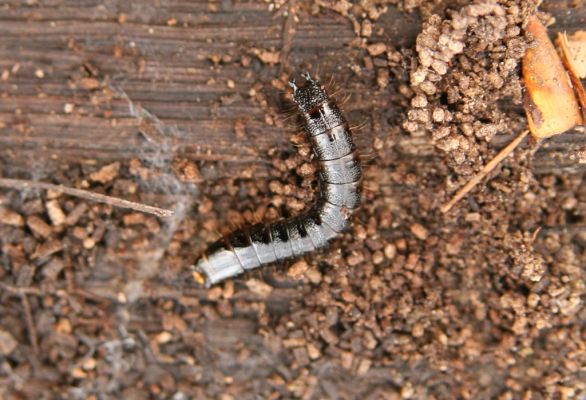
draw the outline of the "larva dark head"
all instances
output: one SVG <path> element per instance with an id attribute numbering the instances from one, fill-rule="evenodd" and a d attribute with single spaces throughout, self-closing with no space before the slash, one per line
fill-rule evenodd
<path id="1" fill-rule="evenodd" d="M 289 84 L 293 89 L 293 98 L 301 112 L 305 112 L 307 113 L 319 106 L 328 100 L 327 95 L 320 85 L 319 81 L 312 79 L 309 74 L 303 74 L 306 81 L 304 87 L 298 87 L 294 81 L 289 82 Z"/>

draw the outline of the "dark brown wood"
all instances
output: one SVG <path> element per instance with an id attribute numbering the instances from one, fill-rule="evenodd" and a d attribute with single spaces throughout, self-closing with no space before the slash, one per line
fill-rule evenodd
<path id="1" fill-rule="evenodd" d="M 272 13 L 264 3 L 230 3 L 210 6 L 207 2 L 182 3 L 173 1 L 166 7 L 149 6 L 133 7 L 120 3 L 57 1 L 43 5 L 22 6 L 15 1 L 2 6 L 0 14 L 0 71 L 4 72 L 0 85 L 0 157 L 4 158 L 4 174 L 57 161 L 93 159 L 122 160 L 164 149 L 197 160 L 215 162 L 211 171 L 203 170 L 205 178 L 250 175 L 250 168 L 265 175 L 269 160 L 266 152 L 272 146 L 287 146 L 288 135 L 297 128 L 294 122 L 283 122 L 283 89 L 269 85 L 282 71 L 293 76 L 306 69 L 325 77 L 333 76 L 337 83 L 351 98 L 345 106 L 353 121 L 366 123 L 364 142 L 368 145 L 374 137 L 383 137 L 391 124 L 401 121 L 400 110 L 384 99 L 390 98 L 388 90 L 373 91 L 376 70 L 363 68 L 364 50 L 357 46 L 350 20 L 329 11 L 312 17 L 302 7 L 292 34 L 284 27 L 287 22 L 281 10 Z M 392 8 L 376 23 L 376 29 L 383 29 L 384 42 L 391 48 L 412 45 L 418 32 L 420 19 L 417 15 L 405 15 Z M 584 24 L 585 7 L 570 9 L 572 2 L 549 2 L 543 6 L 555 15 L 557 22 L 552 30 L 576 30 Z M 536 170 L 551 170 L 551 165 L 560 166 L 559 154 L 583 139 L 580 135 L 568 135 L 539 150 L 534 163 Z M 280 65 L 263 64 L 254 54 L 258 51 L 279 51 L 284 47 Z M 163 142 L 152 144 L 144 138 L 145 124 L 160 133 Z M 254 87 L 268 100 L 262 105 L 249 94 Z M 237 138 L 234 127 L 237 122 L 244 123 L 246 136 Z M 560 167 L 574 169 L 581 167 L 563 159 Z M 89 86 L 86 78 L 96 78 L 98 87 Z M 267 113 L 277 119 L 274 123 L 266 123 Z M 379 106 L 375 111 L 369 106 L 374 100 Z M 388 105 L 388 109 L 380 109 L 380 103 Z"/>

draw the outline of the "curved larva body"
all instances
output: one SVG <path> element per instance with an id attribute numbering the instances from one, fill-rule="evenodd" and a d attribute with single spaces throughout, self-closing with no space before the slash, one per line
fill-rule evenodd
<path id="1" fill-rule="evenodd" d="M 207 254 L 202 256 L 195 267 L 204 274 L 208 286 L 255 268 L 292 257 L 296 257 L 326 246 L 331 240 L 348 227 L 351 214 L 360 205 L 361 179 L 361 169 L 349 127 L 335 103 L 329 98 L 319 83 L 306 74 L 306 84 L 301 88 L 292 83 L 294 99 L 301 114 L 319 165 L 319 199 L 309 210 L 299 216 L 267 224 L 258 224 L 242 228 L 219 240 L 208 248 Z"/>

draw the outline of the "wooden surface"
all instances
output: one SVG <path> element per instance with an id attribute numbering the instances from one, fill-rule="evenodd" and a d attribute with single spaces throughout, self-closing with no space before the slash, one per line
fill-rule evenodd
<path id="1" fill-rule="evenodd" d="M 398 102 L 396 78 L 383 91 L 376 86 L 376 69 L 384 66 L 365 67 L 366 50 L 356 45 L 356 37 L 349 19 L 324 9 L 315 17 L 302 7 L 295 22 L 261 2 L 193 2 L 175 0 L 140 2 L 73 0 L 13 1 L 0 4 L 0 176 L 52 181 L 54 165 L 91 165 L 139 157 L 151 164 L 164 164 L 177 155 L 197 161 L 203 178 L 211 188 L 217 179 L 228 176 L 247 179 L 265 175 L 272 169 L 269 148 L 292 148 L 288 138 L 299 129 L 289 115 L 282 82 L 308 69 L 327 79 L 332 76 L 350 99 L 343 105 L 350 122 L 364 125 L 358 144 L 366 154 L 375 138 L 385 139 L 400 124 L 405 110 Z M 107 246 L 99 251 L 103 257 L 97 265 L 77 264 L 76 291 L 70 296 L 86 299 L 99 327 L 107 320 L 124 327 L 113 336 L 143 330 L 152 335 L 162 329 L 163 299 L 174 299 L 186 310 L 183 316 L 189 325 L 184 354 L 197 359 L 198 365 L 166 364 L 178 382 L 189 382 L 191 388 L 214 379 L 220 370 L 244 388 L 256 381 L 267 382 L 277 372 L 289 383 L 291 361 L 279 347 L 280 339 L 262 334 L 248 303 L 264 301 L 273 322 L 304 295 L 292 282 L 268 282 L 275 288 L 267 298 L 256 297 L 251 291 L 239 290 L 230 317 L 215 318 L 212 306 L 206 306 L 206 321 L 199 317 L 197 299 L 206 305 L 205 290 L 193 288 L 189 277 L 178 275 L 161 252 L 149 250 L 167 246 L 178 226 L 172 223 L 153 237 L 137 254 L 109 254 Z M 395 148 L 427 189 L 394 180 L 388 170 L 374 166 L 368 172 L 381 189 L 367 195 L 385 200 L 384 210 L 392 209 L 392 223 L 403 228 L 408 239 L 408 224 L 422 222 L 442 244 L 445 239 L 458 248 L 467 236 L 477 242 L 483 238 L 443 220 L 422 219 L 417 200 L 434 191 L 432 185 L 443 185 L 443 175 L 429 184 L 426 178 L 430 167 L 441 166 L 442 156 L 434 150 L 428 139 L 399 134 Z M 332 353 L 312 365 L 328 398 L 384 386 L 400 387 L 405 380 L 435 388 L 459 386 L 463 376 L 428 365 L 428 357 L 419 358 L 416 346 L 410 347 L 417 367 L 411 369 L 392 352 L 396 343 L 405 340 L 403 322 L 399 319 L 385 343 L 391 356 L 388 365 L 373 364 L 367 374 L 357 375 L 330 362 L 340 350 L 331 345 Z M 568 151 L 586 146 L 584 134 L 575 132 L 546 141 L 534 156 L 533 169 L 539 173 L 582 171 L 585 166 L 567 157 Z M 418 14 L 406 15 L 391 7 L 375 24 L 374 31 L 384 30 L 380 39 L 391 48 L 412 47 L 422 24 Z M 432 315 L 452 311 L 455 303 L 465 302 L 466 315 L 473 315 L 465 293 L 449 287 L 451 279 L 462 278 L 463 285 L 482 284 L 473 268 L 457 274 L 443 267 L 433 284 L 441 282 L 449 288 Z M 575 7 L 577 2 L 549 0 L 542 6 L 557 18 L 551 33 L 561 30 L 574 31 L 585 26 L 586 6 Z M 503 367 L 492 362 L 494 346 L 481 358 L 472 351 L 458 355 L 450 346 L 445 366 L 460 368 L 476 387 L 481 375 L 462 360 L 473 360 L 500 380 Z M 170 255 L 188 276 L 186 266 L 206 243 L 186 226 L 184 253 Z M 152 202 L 150 191 L 141 199 L 153 204 L 188 204 L 194 197 L 189 186 L 177 194 L 163 185 L 149 188 L 167 202 Z M 278 64 L 263 63 L 256 54 L 259 50 L 279 52 Z M 428 273 L 407 271 L 409 279 L 399 277 L 402 266 L 393 271 L 405 286 Z M 21 307 L 12 304 L 9 322 L 21 318 Z M 496 286 L 505 285 L 505 275 L 490 271 Z M 119 380 L 134 388 L 133 373 L 123 373 Z M 563 365 L 559 362 L 535 357 L 536 365 Z M 499 322 L 480 332 L 492 336 L 504 322 Z M 402 287 L 393 289 L 398 303 L 409 291 Z M 390 229 L 381 227 L 380 235 L 390 243 L 398 238 L 388 237 Z M 490 390 L 499 390 L 504 384 L 484 379 Z M 145 277 L 157 277 L 154 287 L 141 286 Z M 492 144 L 501 148 L 511 139 L 501 136 Z M 464 261 L 477 268 L 484 261 L 473 257 Z M 35 316 L 45 311 L 41 302 L 32 308 Z M 120 292 L 128 294 L 128 303 L 118 304 Z M 296 26 L 294 34 L 285 34 L 290 25 Z M 551 342 L 535 339 L 549 349 Z M 510 110 L 523 118 L 522 109 Z M 334 279 L 331 292 L 340 289 Z M 244 134 L 238 131 L 236 125 L 244 125 Z M 493 337 L 478 340 L 497 343 Z M 218 217 L 223 222 L 230 219 L 223 214 Z M 404 371 L 394 377 L 390 370 Z M 24 333 L 17 340 L 27 343 Z M 417 254 L 418 245 L 408 249 Z M 251 350 L 246 358 L 241 350 Z"/>
<path id="2" fill-rule="evenodd" d="M 212 179 L 223 176 L 247 177 L 252 172 L 265 174 L 270 160 L 265 151 L 274 146 L 289 146 L 288 137 L 298 128 L 293 120 L 284 121 L 288 104 L 284 99 L 285 89 L 270 84 L 283 73 L 291 77 L 304 70 L 317 71 L 324 77 L 333 77 L 344 93 L 351 96 L 344 106 L 352 121 L 365 124 L 363 146 L 367 152 L 374 136 L 384 138 L 390 128 L 402 119 L 401 109 L 388 100 L 397 88 L 391 84 L 385 91 L 376 88 L 376 65 L 370 69 L 364 67 L 365 50 L 358 47 L 352 26 L 348 19 L 327 10 L 314 17 L 302 7 L 292 34 L 284 35 L 286 20 L 283 9 L 270 12 L 268 4 L 252 2 L 224 2 L 220 3 L 168 1 L 163 5 L 151 1 L 135 6 L 117 1 L 55 1 L 23 5 L 17 1 L 8 1 L 0 9 L 0 96 L 0 155 L 4 160 L 4 176 L 11 176 L 34 168 L 39 179 L 43 177 L 41 166 L 68 160 L 124 160 L 151 153 L 182 154 L 193 160 L 214 162 L 201 165 L 204 178 Z M 375 30 L 383 29 L 382 39 L 390 48 L 411 47 L 419 29 L 419 15 L 404 15 L 392 7 L 375 23 Z M 586 143 L 581 134 L 568 136 L 542 147 L 535 159 L 534 168 L 548 170 L 554 165 L 575 169 L 575 162 L 558 157 L 569 147 Z M 574 31 L 584 24 L 585 7 L 569 10 L 568 2 L 550 2 L 543 6 L 554 14 L 557 21 L 553 30 Z M 281 62 L 273 66 L 260 62 L 255 51 L 280 51 Z M 407 148 L 420 155 L 428 152 L 428 143 L 404 137 Z M 83 78 L 97 78 L 100 87 L 88 88 Z M 252 88 L 263 93 L 265 104 L 250 94 Z M 238 136 L 234 128 L 237 123 L 244 124 L 245 134 Z M 148 133 L 159 135 L 154 141 L 147 140 Z M 212 60 L 217 56 L 225 59 L 216 64 Z"/>

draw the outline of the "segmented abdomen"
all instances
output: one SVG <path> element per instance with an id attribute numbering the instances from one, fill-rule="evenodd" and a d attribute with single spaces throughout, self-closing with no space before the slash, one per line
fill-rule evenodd
<path id="1" fill-rule="evenodd" d="M 361 181 L 361 169 L 349 127 L 335 103 L 329 98 L 319 83 L 308 75 L 304 75 L 306 82 L 305 86 L 299 87 L 292 81 L 293 97 L 302 115 L 319 167 L 318 177 L 319 189 L 319 200 L 307 211 L 299 216 L 267 224 L 257 224 L 239 229 L 210 246 L 207 251 L 196 264 L 196 268 L 204 274 L 208 286 L 257 267 L 292 257 L 296 257 L 326 246 L 331 240 L 348 227 L 351 215 L 360 203 Z"/>

